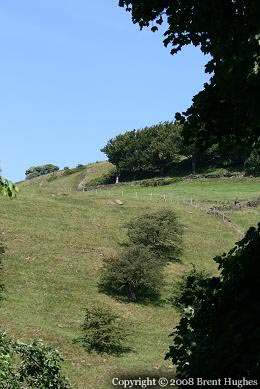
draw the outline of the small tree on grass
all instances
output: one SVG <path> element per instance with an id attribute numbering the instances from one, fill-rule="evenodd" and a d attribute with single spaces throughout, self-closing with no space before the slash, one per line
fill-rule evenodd
<path id="1" fill-rule="evenodd" d="M 148 247 L 142 246 L 135 246 L 127 248 L 128 249 L 116 257 L 112 257 L 105 260 L 100 281 L 100 289 L 106 292 L 119 295 L 124 296 L 130 301 L 138 301 L 147 299 L 154 300 L 159 297 L 163 276 L 163 268 L 161 264 L 157 259 L 155 255 Z"/>
<path id="2" fill-rule="evenodd" d="M 31 168 L 27 169 L 25 173 L 26 179 L 30 179 L 43 175 L 55 172 L 59 170 L 59 167 L 55 165 L 51 164 L 45 164 L 45 165 L 29 167 Z"/>
<path id="3" fill-rule="evenodd" d="M 84 322 L 82 328 L 84 335 L 80 338 L 84 346 L 88 352 L 93 351 L 93 350 L 100 353 L 115 354 L 120 354 L 125 351 L 128 351 L 128 348 L 124 346 L 122 342 L 126 339 L 128 334 L 125 325 L 118 315 L 114 314 L 109 307 L 101 306 L 91 306 L 86 309 Z"/>
<path id="4" fill-rule="evenodd" d="M 147 213 L 146 213 L 131 220 L 127 225 L 128 229 L 127 233 L 130 241 L 134 244 L 147 246 L 158 255 L 166 260 L 171 260 L 176 259 L 181 252 L 183 229 L 179 222 L 175 212 L 169 209 L 162 209 Z"/>

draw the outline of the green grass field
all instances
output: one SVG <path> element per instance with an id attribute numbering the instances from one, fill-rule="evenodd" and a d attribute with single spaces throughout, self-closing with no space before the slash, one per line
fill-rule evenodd
<path id="1" fill-rule="evenodd" d="M 187 200 L 193 199 L 194 201 L 215 202 L 225 202 L 239 200 L 247 200 L 254 199 L 260 196 L 260 178 L 253 178 L 242 178 L 202 179 L 187 179 L 174 184 L 156 187 L 143 187 L 131 185 L 127 185 L 116 189 L 111 190 L 113 194 L 117 193 L 119 196 L 123 192 L 128 196 L 132 195 L 134 198 L 136 190 L 139 196 L 150 198 L 151 194 L 154 196 L 161 196 L 165 194 L 168 199 Z"/>
<path id="2" fill-rule="evenodd" d="M 152 188 L 128 187 L 122 198 L 121 188 L 110 192 L 86 193 L 69 191 L 69 187 L 76 187 L 86 174 L 96 175 L 104 173 L 108 166 L 92 165 L 92 171 L 86 170 L 67 177 L 59 177 L 53 181 L 34 180 L 21 185 L 21 190 L 15 201 L 0 197 L 1 235 L 7 248 L 4 263 L 3 281 L 6 287 L 5 299 L 1 304 L 1 328 L 10 335 L 21 340 L 40 338 L 47 344 L 54 346 L 63 354 L 65 372 L 75 389 L 97 388 L 106 389 L 110 387 L 111 376 L 138 374 L 173 373 L 173 368 L 170 361 L 164 361 L 164 354 L 167 350 L 171 340 L 168 336 L 178 319 L 178 313 L 165 302 L 174 283 L 182 273 L 191 269 L 192 264 L 211 273 L 217 273 L 216 264 L 211 260 L 214 256 L 230 249 L 239 238 L 239 234 L 227 224 L 203 211 L 172 202 L 151 201 L 147 195 Z M 169 264 L 165 270 L 166 285 L 163 291 L 161 305 L 146 305 L 121 303 L 99 292 L 97 288 L 98 277 L 103 258 L 112 254 L 120 249 L 120 244 L 126 240 L 125 223 L 136 215 L 158 207 L 169 207 L 174 208 L 184 226 L 184 251 L 180 261 Z M 80 328 L 84 315 L 84 307 L 93 302 L 104 302 L 128 321 L 133 332 L 128 340 L 134 351 L 119 357 L 89 354 L 72 340 L 80 334 Z M 247 199 L 256 198 L 259 193 L 259 180 L 214 180 L 200 181 L 184 181 L 172 186 L 152 189 L 160 194 L 174 192 L 176 196 L 196 199 L 200 201 L 228 201 L 236 198 Z M 231 216 L 244 229 L 260 220 L 259 207 L 251 211 L 245 210 L 233 212 Z M 114 200 L 119 198 L 124 204 L 118 205 Z"/>

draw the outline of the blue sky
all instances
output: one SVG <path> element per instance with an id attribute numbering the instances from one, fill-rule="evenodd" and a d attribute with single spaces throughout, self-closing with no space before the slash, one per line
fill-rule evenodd
<path id="1" fill-rule="evenodd" d="M 86 1 L 82 0 L 14 0 L 0 2 L 0 118 L 1 140 L 0 165 L 3 176 L 15 181 L 23 179 L 25 170 L 30 166 L 47 163 L 54 163 L 61 167 L 96 161 L 106 159 L 99 149 L 111 138 L 121 132 L 174 119 L 175 111 L 184 111 L 191 103 L 192 96 L 200 90 L 207 78 L 203 71 L 206 59 L 197 48 L 188 47 L 176 56 L 172 56 L 162 43 L 162 30 L 155 34 L 147 30 L 139 31 L 138 27 L 132 23 L 130 15 L 117 5 L 117 0 Z"/>

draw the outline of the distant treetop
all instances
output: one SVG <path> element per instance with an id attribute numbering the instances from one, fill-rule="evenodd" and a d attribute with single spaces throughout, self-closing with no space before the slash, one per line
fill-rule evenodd
<path id="1" fill-rule="evenodd" d="M 25 175 L 26 175 L 26 179 L 30 179 L 43 175 L 47 174 L 52 173 L 59 170 L 59 167 L 55 165 L 51 164 L 44 164 L 46 165 L 36 166 L 30 167 L 30 168 L 26 170 Z"/>

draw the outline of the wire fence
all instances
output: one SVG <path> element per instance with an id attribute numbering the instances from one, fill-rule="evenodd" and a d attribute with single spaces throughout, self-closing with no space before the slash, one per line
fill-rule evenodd
<path id="1" fill-rule="evenodd" d="M 212 203 L 207 202 L 199 201 L 193 198 L 185 199 L 177 197 L 172 193 L 160 193 L 150 192 L 132 191 L 101 189 L 97 189 L 90 191 L 86 191 L 86 193 L 93 195 L 97 197 L 117 198 L 121 199 L 117 204 L 123 203 L 123 199 L 130 199 L 159 202 L 167 205 L 171 205 L 176 204 L 183 205 L 195 208 L 208 214 L 218 219 L 227 224 L 235 230 L 242 237 L 244 233 L 243 229 L 228 216 L 223 212 L 216 208 Z M 84 188 L 82 191 L 84 192 Z"/>

